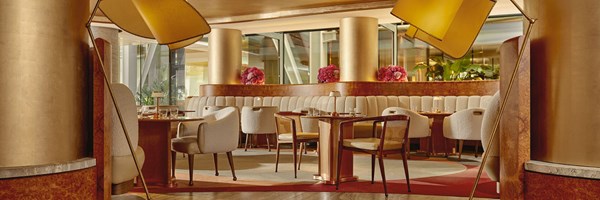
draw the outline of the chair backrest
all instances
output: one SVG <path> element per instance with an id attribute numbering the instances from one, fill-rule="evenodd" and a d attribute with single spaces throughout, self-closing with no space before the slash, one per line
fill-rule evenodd
<path id="1" fill-rule="evenodd" d="M 279 134 L 291 134 L 295 132 L 302 132 L 302 127 L 301 118 L 304 114 L 300 113 L 290 112 L 279 112 L 274 115 L 275 116 L 276 126 L 276 133 Z"/>
<path id="2" fill-rule="evenodd" d="M 218 111 L 227 107 L 228 106 L 204 106 L 203 109 L 202 116 L 204 117 L 212 114 L 217 112 Z"/>
<path id="3" fill-rule="evenodd" d="M 241 127 L 243 133 L 276 133 L 276 124 L 274 115 L 280 110 L 277 106 L 257 106 L 253 107 L 249 106 L 243 106 L 241 113 Z"/>
<path id="4" fill-rule="evenodd" d="M 409 136 L 410 124 L 410 116 L 398 114 L 392 115 L 381 116 L 381 118 L 384 122 L 382 130 L 382 133 L 386 133 L 379 136 L 385 141 L 391 141 L 403 143 L 407 140 Z"/>
<path id="5" fill-rule="evenodd" d="M 112 83 L 111 86 L 115 100 L 115 101 L 118 106 L 122 116 L 122 118 L 128 133 L 133 147 L 136 148 L 138 145 L 138 127 L 137 108 L 133 94 L 129 88 L 125 85 L 116 83 Z M 120 156 L 131 155 L 131 153 L 115 108 L 113 106 L 112 115 L 112 156 Z"/>
<path id="6" fill-rule="evenodd" d="M 481 128 L 481 135 L 482 145 L 486 153 L 489 154 L 491 162 L 486 162 L 486 166 L 484 166 L 488 175 L 492 180 L 497 181 L 499 180 L 499 173 L 500 169 L 499 164 L 499 135 L 497 129 L 494 141 L 490 149 L 486 149 L 487 146 L 492 133 L 493 126 L 499 109 L 499 104 L 500 96 L 498 92 L 490 99 L 490 101 L 483 116 Z"/>
<path id="7" fill-rule="evenodd" d="M 429 119 L 428 117 L 419 114 L 411 110 L 399 107 L 390 107 L 385 109 L 382 113 L 383 116 L 392 115 L 406 115 L 410 117 L 410 121 L 409 138 L 417 138 L 426 137 L 430 136 Z"/>
<path id="8" fill-rule="evenodd" d="M 481 128 L 483 116 L 486 110 L 482 108 L 471 108 L 459 111 L 449 116 L 444 119 L 444 129 L 443 133 L 444 137 L 452 139 L 465 140 L 481 140 Z"/>

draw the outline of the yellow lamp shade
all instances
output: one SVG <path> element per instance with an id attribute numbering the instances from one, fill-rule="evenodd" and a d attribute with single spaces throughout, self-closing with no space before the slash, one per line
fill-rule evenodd
<path id="1" fill-rule="evenodd" d="M 184 0 L 101 0 L 99 7 L 111 21 L 124 30 L 138 36 L 149 38 L 155 38 L 160 45 L 167 45 L 171 49 L 176 49 L 184 47 L 193 43 L 201 39 L 203 35 L 209 33 L 211 29 L 206 21 L 194 7 Z"/>
<path id="2" fill-rule="evenodd" d="M 420 27 L 427 27 L 423 25 L 411 23 L 411 27 L 407 31 L 406 36 L 416 38 L 437 48 L 452 58 L 461 58 L 468 52 L 480 31 L 496 2 L 491 0 L 464 0 L 457 11 L 457 12 L 447 29 L 445 35 L 440 39 L 433 36 L 425 29 L 421 29 Z M 432 20 L 430 21 L 418 22 L 430 25 L 440 23 L 441 27 L 445 25 L 445 20 Z M 403 20 L 403 14 L 394 16 L 396 16 Z M 407 12 L 411 12 L 412 9 L 406 8 Z M 418 10 L 416 7 L 414 11 Z"/>
<path id="3" fill-rule="evenodd" d="M 151 39 L 155 38 L 135 6 L 131 0 L 101 0 L 99 4 L 99 9 L 103 12 L 105 16 L 117 26 L 127 32 L 137 36 L 146 38 Z"/>
<path id="4" fill-rule="evenodd" d="M 398 0 L 391 13 L 393 15 L 426 32 L 437 39 L 443 39 L 446 34 L 460 7 L 464 0 Z"/>

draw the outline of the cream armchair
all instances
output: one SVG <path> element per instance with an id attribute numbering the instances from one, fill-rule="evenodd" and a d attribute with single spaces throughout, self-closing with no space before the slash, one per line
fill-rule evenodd
<path id="1" fill-rule="evenodd" d="M 194 154 L 213 154 L 215 166 L 215 175 L 218 176 L 217 163 L 217 153 L 225 153 L 227 154 L 234 181 L 237 180 L 235 173 L 234 165 L 232 155 L 232 151 L 237 148 L 239 137 L 239 126 L 240 120 L 238 112 L 235 107 L 228 107 L 217 111 L 212 114 L 204 116 L 204 120 L 196 122 L 183 122 L 178 125 L 178 130 L 177 137 L 172 140 L 172 153 L 178 152 L 188 154 L 189 174 L 190 178 L 189 185 L 193 185 L 193 172 Z M 172 173 L 174 178 L 175 160 L 173 155 L 172 160 L 173 169 Z"/>
<path id="2" fill-rule="evenodd" d="M 243 106 L 241 113 L 241 126 L 242 132 L 246 134 L 246 139 L 244 147 L 244 151 L 247 151 L 248 146 L 248 142 L 251 140 L 250 135 L 263 134 L 269 134 L 276 135 L 276 130 L 275 113 L 279 112 L 279 108 L 276 106 L 257 106 L 253 107 L 247 106 Z M 269 135 L 266 136 L 268 151 L 271 151 L 269 139 Z"/>
<path id="3" fill-rule="evenodd" d="M 111 119 L 112 123 L 112 145 L 111 149 L 112 159 L 112 193 L 116 195 L 128 192 L 133 186 L 133 179 L 139 175 L 137 170 L 130 150 L 121 125 L 116 112 L 113 110 Z M 138 128 L 137 109 L 134 96 L 129 88 L 122 84 L 111 84 L 116 103 L 119 107 L 133 147 L 136 148 L 135 153 L 141 168 L 143 165 L 145 158 L 144 152 L 142 148 L 138 146 L 139 133 Z"/>
<path id="4" fill-rule="evenodd" d="M 471 109 L 462 110 L 455 113 L 449 116 L 444 118 L 443 127 L 443 134 L 445 138 L 451 139 L 455 139 L 459 141 L 459 152 L 458 156 L 459 160 L 461 159 L 462 151 L 464 140 L 471 140 L 478 141 L 475 150 L 475 155 L 477 158 L 477 153 L 478 145 L 481 140 L 481 128 L 483 116 L 485 109 L 481 108 L 469 108 Z M 448 153 L 446 151 L 446 156 Z"/>
<path id="5" fill-rule="evenodd" d="M 411 110 L 398 107 L 390 107 L 385 109 L 382 113 L 383 116 L 392 115 L 405 115 L 410 117 L 410 126 L 408 132 L 408 138 L 422 138 L 426 138 L 431 136 L 430 121 L 428 117 L 419 114 Z M 406 152 L 410 154 L 410 141 L 405 142 L 406 148 Z M 428 141 L 429 149 L 431 149 L 431 137 Z"/>
<path id="6" fill-rule="evenodd" d="M 484 147 L 484 151 L 488 154 L 488 161 L 486 162 L 484 167 L 488 176 L 489 176 L 491 180 L 498 182 L 499 180 L 500 167 L 499 162 L 500 162 L 499 153 L 499 140 L 500 135 L 498 133 L 495 135 L 495 139 L 490 149 L 485 149 L 491 136 L 493 127 L 498 110 L 499 110 L 500 98 L 499 92 L 497 92 L 491 99 L 489 103 L 483 116 L 481 128 L 481 132 L 482 146 Z"/>

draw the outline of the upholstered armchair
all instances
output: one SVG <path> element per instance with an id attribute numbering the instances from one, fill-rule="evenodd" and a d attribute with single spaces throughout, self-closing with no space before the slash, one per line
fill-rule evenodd
<path id="1" fill-rule="evenodd" d="M 410 117 L 410 127 L 408 131 L 408 137 L 409 141 L 405 142 L 406 148 L 406 152 L 410 153 L 410 143 L 410 138 L 426 138 L 431 136 L 430 121 L 428 117 L 419 114 L 411 110 L 398 107 L 390 107 L 385 109 L 382 113 L 383 116 L 392 115 L 405 115 Z M 431 137 L 428 141 L 429 149 L 431 149 Z M 411 157 L 409 153 L 409 158 Z"/>
<path id="2" fill-rule="evenodd" d="M 481 140 L 481 128 L 483 116 L 485 109 L 481 108 L 471 108 L 456 112 L 449 116 L 444 118 L 443 127 L 443 134 L 445 138 L 450 139 L 454 139 L 459 141 L 459 152 L 458 156 L 459 160 L 461 159 L 463 144 L 465 140 L 472 140 L 477 141 L 475 149 L 475 155 L 477 158 L 477 153 L 478 145 Z M 445 153 L 448 155 L 448 152 Z"/>
<path id="3" fill-rule="evenodd" d="M 139 175 L 137 170 L 130 150 L 121 125 L 116 112 L 113 110 L 111 119 L 112 123 L 112 145 L 111 149 L 112 159 L 112 190 L 113 194 L 120 194 L 128 192 L 133 186 L 133 179 Z M 133 147 L 136 148 L 135 153 L 141 168 L 143 165 L 145 158 L 144 152 L 142 148 L 138 146 L 139 133 L 138 128 L 137 109 L 134 96 L 129 88 L 122 84 L 111 84 L 116 103 L 119 107 Z"/>
<path id="4" fill-rule="evenodd" d="M 488 154 L 488 161 L 486 162 L 484 167 L 488 176 L 489 176 L 491 180 L 498 182 L 499 180 L 500 167 L 499 162 L 500 162 L 499 153 L 499 134 L 495 134 L 495 139 L 490 149 L 485 149 L 491 136 L 493 127 L 498 110 L 499 110 L 500 98 L 499 92 L 497 92 L 491 99 L 489 103 L 485 109 L 486 109 L 482 119 L 481 132 L 482 146 L 484 147 L 484 151 Z"/>
<path id="5" fill-rule="evenodd" d="M 250 135 L 263 134 L 276 134 L 276 124 L 274 115 L 280 110 L 277 106 L 257 106 L 253 107 L 247 106 L 243 106 L 241 113 L 241 126 L 242 132 L 246 134 L 246 139 L 244 147 L 244 151 L 247 151 L 248 146 L 248 142 L 251 140 Z M 269 135 L 266 136 L 268 151 L 271 151 L 269 139 Z"/>
<path id="6" fill-rule="evenodd" d="M 195 154 L 213 154 L 215 166 L 215 175 L 218 176 L 217 163 L 217 153 L 226 153 L 229 161 L 234 181 L 237 180 L 235 173 L 232 155 L 232 151 L 237 148 L 239 132 L 239 126 L 240 120 L 238 112 L 235 107 L 228 107 L 217 111 L 212 114 L 204 116 L 204 120 L 195 122 L 183 122 L 178 125 L 178 130 L 177 137 L 172 140 L 172 151 L 173 155 L 177 152 L 188 154 L 189 170 L 189 174 L 190 178 L 189 185 L 193 185 L 193 167 Z M 175 156 L 172 156 L 173 176 L 174 178 L 175 160 Z"/>

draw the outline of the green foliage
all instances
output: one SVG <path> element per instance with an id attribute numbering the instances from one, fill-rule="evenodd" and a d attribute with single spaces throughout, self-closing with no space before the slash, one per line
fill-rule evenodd
<path id="1" fill-rule="evenodd" d="M 155 105 L 154 98 L 151 97 L 153 91 L 158 91 L 166 93 L 168 92 L 168 81 L 164 80 L 166 81 L 155 82 L 150 86 L 142 87 L 137 93 L 136 97 L 136 101 L 141 105 Z M 167 98 L 162 98 L 161 100 L 161 104 L 164 104 L 167 100 Z"/>
<path id="2" fill-rule="evenodd" d="M 440 56 L 441 57 L 435 57 L 430 60 L 430 63 L 435 63 L 429 66 L 423 63 L 419 63 L 414 69 L 415 70 L 421 69 L 426 71 L 426 76 L 436 81 L 470 80 L 498 79 L 499 75 L 499 69 L 500 68 L 488 65 L 472 64 L 471 61 L 470 56 L 466 56 L 460 59 L 454 60 L 446 59 Z"/>

